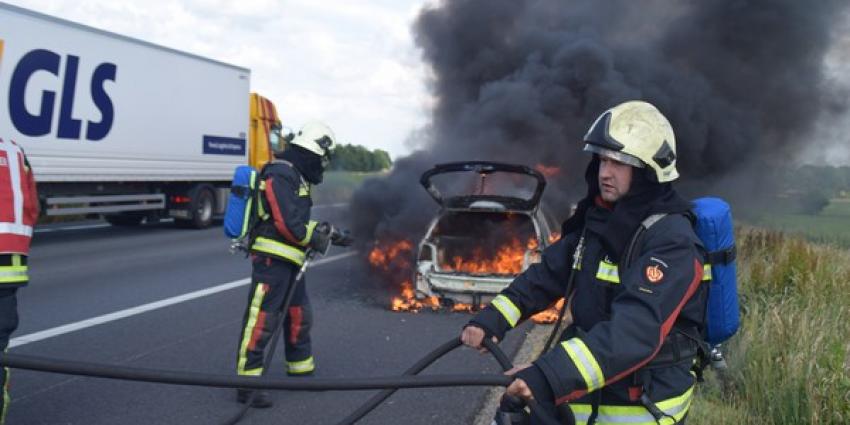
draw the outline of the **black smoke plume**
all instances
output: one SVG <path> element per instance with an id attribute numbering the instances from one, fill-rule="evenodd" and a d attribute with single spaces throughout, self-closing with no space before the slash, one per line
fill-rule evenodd
<path id="1" fill-rule="evenodd" d="M 841 0 L 806 2 L 797 0 L 655 1 L 612 0 L 604 1 L 522 0 L 459 0 L 439 2 L 422 10 L 413 28 L 422 56 L 433 72 L 429 83 L 436 102 L 420 151 L 398 160 L 389 176 L 367 182 L 355 195 L 352 205 L 354 231 L 362 242 L 403 238 L 417 242 L 437 207 L 418 184 L 419 175 L 436 163 L 460 160 L 489 160 L 559 168 L 560 172 L 548 179 L 545 202 L 560 220 L 567 217 L 571 203 L 584 193 L 582 175 L 589 156 L 581 152 L 581 139 L 589 125 L 602 111 L 624 100 L 643 99 L 656 105 L 671 121 L 677 137 L 681 182 L 677 185 L 691 195 L 714 193 L 738 199 L 747 199 L 771 180 L 764 167 L 793 158 L 805 144 L 822 116 L 846 111 L 845 88 L 825 76 L 824 60 L 849 3 Z"/>

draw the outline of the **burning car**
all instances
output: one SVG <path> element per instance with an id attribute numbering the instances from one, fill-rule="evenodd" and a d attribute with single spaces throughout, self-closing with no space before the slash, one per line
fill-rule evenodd
<path id="1" fill-rule="evenodd" d="M 539 262 L 542 249 L 549 244 L 554 236 L 549 221 L 539 205 L 546 181 L 542 174 L 527 166 L 481 161 L 440 164 L 425 172 L 420 179 L 421 184 L 441 207 L 417 248 L 413 279 L 416 299 L 437 300 L 444 305 L 468 304 L 473 309 L 489 301 L 531 264 Z"/>

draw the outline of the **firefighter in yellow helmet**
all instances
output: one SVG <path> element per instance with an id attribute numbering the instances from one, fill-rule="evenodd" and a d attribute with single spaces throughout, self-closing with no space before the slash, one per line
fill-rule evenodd
<path id="1" fill-rule="evenodd" d="M 531 364 L 520 366 L 510 372 L 516 377 L 506 394 L 534 399 L 567 424 L 682 424 L 692 401 L 695 377 L 690 372 L 705 325 L 707 285 L 702 285 L 704 249 L 691 224 L 691 205 L 677 194 L 670 183 L 677 178 L 675 137 L 669 122 L 653 105 L 642 101 L 628 101 L 603 112 L 591 126 L 584 139 L 584 150 L 593 154 L 585 175 L 589 193 L 579 204 L 574 215 L 563 224 L 563 238 L 544 250 L 542 261 L 521 274 L 465 327 L 460 338 L 469 346 L 480 348 L 483 337 L 502 339 L 506 331 L 566 295 L 573 320 L 560 337 L 560 343 Z M 641 227 L 645 229 L 640 239 L 633 237 Z M 566 294 L 572 272 L 573 284 Z M 647 220 L 658 220 L 648 227 Z"/>
<path id="2" fill-rule="evenodd" d="M 264 351 L 274 331 L 273 326 L 279 322 L 279 314 L 289 285 L 296 285 L 283 325 L 287 374 L 294 376 L 311 375 L 316 367 L 311 349 L 310 332 L 313 316 L 304 280 L 293 281 L 306 258 L 305 249 L 311 248 L 319 252 L 327 252 L 328 245 L 349 246 L 352 241 L 350 236 L 327 223 L 311 220 L 311 186 L 321 183 L 335 145 L 335 135 L 328 126 L 320 122 L 308 122 L 283 149 L 274 151 L 275 159 L 263 167 L 260 173 L 262 195 L 260 206 L 261 221 L 258 225 L 250 249 L 252 261 L 252 282 L 238 349 L 237 373 L 241 375 L 258 376 L 262 373 Z M 241 390 L 237 390 L 237 401 L 244 403 L 251 399 L 254 407 L 270 407 L 272 403 L 267 392 L 259 391 L 252 399 L 250 390 Z"/>

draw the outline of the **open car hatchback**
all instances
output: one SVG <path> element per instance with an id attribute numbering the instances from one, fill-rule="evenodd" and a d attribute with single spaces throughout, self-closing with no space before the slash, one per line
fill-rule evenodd
<path id="1" fill-rule="evenodd" d="M 551 227 L 540 207 L 540 201 L 546 182 L 542 174 L 527 166 L 490 162 L 473 161 L 441 164 L 425 172 L 420 179 L 421 184 L 441 207 L 417 248 L 414 279 L 417 298 L 437 297 L 444 306 L 458 303 L 471 304 L 474 308 L 488 302 L 513 280 L 515 276 L 540 259 L 542 249 L 550 243 Z"/>

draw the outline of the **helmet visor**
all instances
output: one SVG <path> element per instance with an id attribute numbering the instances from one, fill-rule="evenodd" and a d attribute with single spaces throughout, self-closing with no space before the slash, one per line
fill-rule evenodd
<path id="1" fill-rule="evenodd" d="M 583 151 L 594 153 L 607 158 L 638 168 L 643 168 L 646 166 L 642 161 L 635 157 L 624 153 L 608 149 L 588 143 L 584 147 Z"/>

